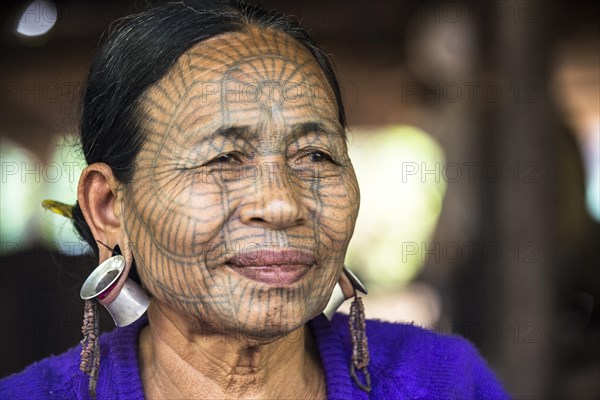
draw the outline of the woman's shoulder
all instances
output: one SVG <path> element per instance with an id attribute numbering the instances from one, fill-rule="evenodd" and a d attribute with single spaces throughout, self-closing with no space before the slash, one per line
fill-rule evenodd
<path id="1" fill-rule="evenodd" d="M 79 357 L 80 345 L 79 345 L 58 356 L 54 355 L 37 362 L 30 365 L 22 371 L 8 376 L 0 380 L 0 399 L 31 399 L 40 398 L 53 399 L 76 398 L 75 394 L 77 390 L 76 386 L 79 385 L 83 375 L 79 370 Z"/>
<path id="2" fill-rule="evenodd" d="M 474 345 L 464 338 L 456 335 L 441 334 L 414 324 L 388 322 L 377 320 L 366 320 L 366 329 L 370 358 L 370 368 L 374 381 L 379 380 L 382 385 L 395 385 L 397 391 L 400 384 L 404 393 L 428 398 L 447 398 L 449 393 L 455 393 L 449 398 L 466 398 L 505 399 L 509 397 L 496 377 Z M 351 340 L 348 327 L 348 316 L 336 313 L 333 323 L 344 341 L 351 346 Z"/>
<path id="3" fill-rule="evenodd" d="M 367 334 L 369 338 L 373 338 L 373 346 L 384 348 L 386 353 L 399 356 L 405 360 L 425 361 L 429 359 L 445 358 L 450 355 L 456 360 L 468 361 L 478 354 L 477 350 L 471 342 L 461 336 L 449 334 L 442 334 L 413 323 L 404 323 L 375 320 L 367 320 Z"/>
<path id="4" fill-rule="evenodd" d="M 477 350 L 468 340 L 456 335 L 441 334 L 412 323 L 399 323 L 367 319 L 366 324 L 366 332 L 372 360 L 376 362 L 398 363 L 415 365 L 441 362 L 466 363 L 481 360 Z M 337 313 L 332 322 L 336 326 L 339 333 L 346 340 L 351 341 L 348 326 L 348 316 Z"/>
<path id="5" fill-rule="evenodd" d="M 473 344 L 461 336 L 448 334 L 442 334 L 412 323 L 396 323 L 377 320 L 368 320 L 366 329 L 370 344 L 374 350 L 379 350 L 382 355 L 387 355 L 390 361 L 395 358 L 400 359 L 403 363 L 420 364 L 437 363 L 468 364 L 481 361 L 478 351 Z"/>
<path id="6" fill-rule="evenodd" d="M 22 371 L 11 375 L 0 380 L 0 400 L 5 399 L 77 399 L 88 398 L 88 376 L 79 370 L 81 345 L 78 345 L 57 356 L 51 356 L 29 366 Z M 148 322 L 145 318 L 125 328 L 119 328 L 100 336 L 100 345 L 101 357 L 98 387 L 98 398 L 115 398 L 120 397 L 114 393 L 129 392 L 134 388 L 139 393 L 138 387 L 142 384 L 132 384 L 139 375 L 136 355 L 137 349 L 137 338 L 141 328 Z"/>

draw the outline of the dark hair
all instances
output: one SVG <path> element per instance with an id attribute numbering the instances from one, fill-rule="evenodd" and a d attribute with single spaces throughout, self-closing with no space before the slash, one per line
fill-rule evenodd
<path id="1" fill-rule="evenodd" d="M 318 48 L 307 32 L 294 21 L 274 11 L 269 11 L 238 1 L 227 2 L 211 0 L 171 3 L 124 18 L 110 35 L 99 51 L 91 67 L 82 102 L 80 133 L 83 152 L 87 163 L 103 162 L 110 166 L 116 178 L 125 185 L 132 180 L 134 162 L 143 142 L 140 132 L 141 120 L 139 102 L 143 94 L 154 84 L 164 77 L 182 54 L 194 45 L 220 34 L 245 31 L 251 25 L 266 29 L 282 31 L 306 47 L 314 57 L 331 87 L 338 106 L 340 123 L 345 129 L 346 119 L 339 87 L 333 68 L 326 54 Z M 73 213 L 74 225 L 80 235 L 98 255 L 98 247 L 77 202 Z"/>

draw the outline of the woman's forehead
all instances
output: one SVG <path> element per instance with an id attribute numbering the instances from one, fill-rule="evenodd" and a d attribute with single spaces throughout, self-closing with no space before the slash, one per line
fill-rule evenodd
<path id="1" fill-rule="evenodd" d="M 165 123 L 182 132 L 197 132 L 200 127 L 215 129 L 221 126 L 264 124 L 288 125 L 309 122 L 336 124 L 338 116 L 337 103 L 327 80 L 310 52 L 294 39 L 282 33 L 272 31 L 224 34 L 197 44 L 182 56 L 172 70 L 150 90 L 144 101 L 145 111 L 152 131 L 152 122 L 157 123 L 161 129 Z"/>

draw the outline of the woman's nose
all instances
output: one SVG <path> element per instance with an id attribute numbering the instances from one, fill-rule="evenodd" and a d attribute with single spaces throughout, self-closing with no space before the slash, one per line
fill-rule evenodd
<path id="1" fill-rule="evenodd" d="M 306 210 L 301 201 L 301 197 L 287 173 L 285 164 L 275 163 L 270 163 L 261 166 L 261 173 L 256 182 L 251 183 L 240 210 L 240 215 L 242 222 L 248 225 L 259 225 L 275 229 L 279 229 L 302 224 L 306 217 Z"/>

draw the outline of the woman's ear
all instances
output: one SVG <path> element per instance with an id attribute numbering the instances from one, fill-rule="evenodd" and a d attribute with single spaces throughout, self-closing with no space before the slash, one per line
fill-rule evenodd
<path id="1" fill-rule="evenodd" d="M 95 239 L 104 243 L 112 248 L 116 244 L 122 233 L 122 229 L 120 221 L 116 211 L 118 191 L 119 187 L 118 182 L 109 166 L 103 163 L 93 163 L 83 170 L 78 185 L 78 202 L 87 223 Z M 110 250 L 99 244 L 100 256 L 101 261 L 111 256 Z"/>

